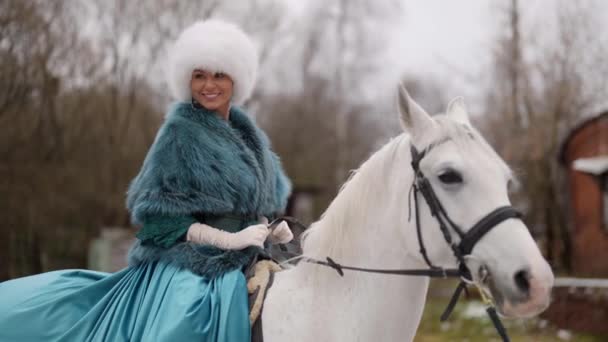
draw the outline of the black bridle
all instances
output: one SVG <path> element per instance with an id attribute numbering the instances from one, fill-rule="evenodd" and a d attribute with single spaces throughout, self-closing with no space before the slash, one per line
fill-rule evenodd
<path id="1" fill-rule="evenodd" d="M 450 218 L 434 191 L 429 180 L 420 169 L 420 162 L 428 154 L 430 150 L 445 141 L 441 141 L 429 146 L 420 152 L 411 144 L 411 163 L 414 173 L 414 179 L 410 193 L 413 192 L 415 209 L 416 229 L 421 254 L 430 269 L 413 269 L 399 270 L 373 269 L 345 266 L 337 263 L 329 257 L 324 261 L 307 258 L 303 259 L 307 262 L 328 266 L 333 268 L 343 277 L 343 269 L 357 271 L 414 276 L 443 277 L 460 277 L 461 281 L 454 293 L 445 311 L 441 316 L 441 321 L 447 320 L 461 294 L 466 288 L 467 284 L 473 282 L 473 278 L 465 262 L 465 256 L 470 255 L 476 244 L 490 231 L 505 220 L 512 219 L 521 219 L 521 213 L 512 206 L 505 206 L 497 208 L 478 221 L 472 228 L 465 232 Z M 423 240 L 419 216 L 418 193 L 421 193 L 427 204 L 433 217 L 438 221 L 439 227 L 446 242 L 450 247 L 458 263 L 458 269 L 445 269 L 434 265 L 429 258 Z M 499 318 L 492 302 L 485 294 L 483 289 L 479 288 L 480 294 L 487 306 L 486 311 L 504 342 L 509 341 L 506 331 Z M 459 239 L 458 243 L 454 240 L 451 231 L 455 232 Z"/>
<path id="2" fill-rule="evenodd" d="M 426 149 L 420 152 L 411 144 L 411 151 L 412 159 L 411 164 L 414 171 L 414 181 L 412 187 L 414 195 L 414 199 L 416 215 L 416 228 L 421 253 L 425 261 L 431 269 L 439 268 L 432 264 L 427 254 L 422 237 L 419 217 L 418 200 L 418 193 L 422 194 L 430 209 L 432 216 L 436 218 L 444 238 L 458 261 L 460 276 L 472 282 L 472 276 L 466 266 L 464 259 L 465 256 L 470 255 L 475 245 L 479 242 L 482 237 L 499 224 L 506 220 L 513 218 L 520 219 L 522 216 L 518 210 L 511 206 L 503 206 L 494 210 L 481 219 L 470 229 L 465 233 L 449 216 L 442 205 L 434 191 L 429 181 L 420 169 L 420 162 L 430 150 L 439 144 L 432 144 Z M 459 243 L 455 243 L 449 228 L 457 234 L 460 240 Z"/>

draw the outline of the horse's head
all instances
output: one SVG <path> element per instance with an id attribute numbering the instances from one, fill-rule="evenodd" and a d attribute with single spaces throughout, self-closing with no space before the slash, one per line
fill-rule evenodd
<path id="1" fill-rule="evenodd" d="M 457 246 L 462 239 L 476 234 L 467 234 L 480 220 L 501 207 L 510 206 L 508 187 L 513 180 L 511 170 L 471 125 L 462 99 L 451 101 L 445 115 L 431 117 L 401 88 L 399 95 L 399 104 L 402 122 L 411 137 L 411 143 L 415 150 L 412 155 L 420 151 L 422 157 L 418 165 L 419 175 L 429 181 L 434 196 L 438 201 L 447 217 L 455 225 L 447 224 L 449 234 Z M 505 316 L 525 317 L 537 314 L 548 306 L 553 280 L 553 273 L 543 257 L 523 221 L 516 217 L 503 217 L 499 220 L 495 216 L 491 227 L 473 244 L 469 255 L 462 255 L 474 281 L 492 294 L 499 310 Z M 429 201 L 419 193 L 420 221 L 422 240 L 426 247 L 428 258 L 434 265 L 445 267 L 454 266 L 458 259 L 446 243 L 436 216 L 432 217 Z M 418 250 L 418 240 L 409 238 L 407 243 L 412 243 L 411 250 Z"/>

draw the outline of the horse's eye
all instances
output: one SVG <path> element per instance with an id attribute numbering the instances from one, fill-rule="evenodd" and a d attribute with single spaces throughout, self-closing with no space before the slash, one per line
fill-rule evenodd
<path id="1" fill-rule="evenodd" d="M 442 182 L 446 184 L 453 184 L 462 183 L 463 179 L 460 173 L 454 170 L 446 170 L 438 176 L 441 181 Z"/>

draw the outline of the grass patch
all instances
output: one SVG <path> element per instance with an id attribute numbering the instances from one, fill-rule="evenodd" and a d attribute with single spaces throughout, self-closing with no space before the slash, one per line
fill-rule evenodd
<path id="1" fill-rule="evenodd" d="M 461 299 L 448 321 L 443 323 L 439 321 L 439 317 L 447 305 L 449 298 L 430 295 L 425 306 L 423 317 L 415 338 L 414 342 L 436 342 L 440 341 L 469 342 L 502 342 L 489 318 L 485 313 L 483 305 L 478 301 Z M 502 319 L 512 342 L 527 342 L 531 341 L 538 342 L 561 341 L 592 342 L 599 342 L 606 341 L 606 336 L 595 336 L 575 333 L 570 331 L 561 331 L 546 321 L 538 318 L 529 319 Z"/>

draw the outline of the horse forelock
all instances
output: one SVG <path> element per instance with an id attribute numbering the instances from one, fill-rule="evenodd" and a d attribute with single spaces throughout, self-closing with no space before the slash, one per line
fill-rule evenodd
<path id="1" fill-rule="evenodd" d="M 463 152 L 465 155 L 472 156 L 471 152 L 477 148 L 486 155 L 489 161 L 498 164 L 505 174 L 509 175 L 509 177 L 514 178 L 513 171 L 491 146 L 478 130 L 471 126 L 456 122 L 445 115 L 438 115 L 433 117 L 437 123 L 438 131 L 438 140 L 449 140 L 455 143 L 459 150 Z"/>

